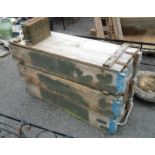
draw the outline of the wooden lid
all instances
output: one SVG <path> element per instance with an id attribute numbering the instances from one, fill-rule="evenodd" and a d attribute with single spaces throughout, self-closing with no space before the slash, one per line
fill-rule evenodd
<path id="1" fill-rule="evenodd" d="M 43 20 L 47 20 L 47 17 L 34 17 L 36 18 L 32 18 L 28 20 L 21 23 L 22 27 L 26 27 L 34 25 Z"/>
<path id="2" fill-rule="evenodd" d="M 138 52 L 138 50 L 134 48 L 130 48 L 126 45 L 123 45 L 123 46 L 105 42 L 88 39 L 83 38 L 65 34 L 54 32 L 52 32 L 51 36 L 44 40 L 32 46 L 25 45 L 25 44 L 20 42 L 19 45 L 23 45 L 29 48 L 36 50 L 43 51 L 49 54 L 54 54 L 59 56 L 68 58 L 73 60 L 78 61 L 92 65 L 94 65 L 100 67 L 104 67 L 109 68 L 113 70 L 120 71 L 125 67 L 132 58 L 134 54 Z"/>

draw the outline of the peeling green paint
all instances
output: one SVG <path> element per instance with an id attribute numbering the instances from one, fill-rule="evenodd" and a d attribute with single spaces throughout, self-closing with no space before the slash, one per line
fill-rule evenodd
<path id="1" fill-rule="evenodd" d="M 33 64 L 33 65 L 46 70 L 46 71 L 50 72 L 63 76 L 63 75 L 69 78 L 73 78 L 77 81 L 84 84 L 91 83 L 93 81 L 93 77 L 89 75 L 83 75 L 83 71 L 82 71 L 78 68 L 77 68 L 75 64 L 69 61 L 62 60 L 61 58 L 49 56 L 47 55 L 35 52 L 30 52 L 30 57 Z"/>
<path id="2" fill-rule="evenodd" d="M 109 103 L 105 100 L 107 99 L 101 98 L 100 98 L 98 102 L 100 108 L 102 108 L 104 110 L 108 107 Z"/>
<path id="3" fill-rule="evenodd" d="M 35 52 L 30 52 L 30 57 L 32 61 L 32 63 L 36 66 L 40 67 L 52 72 L 66 74 L 64 75 L 72 76 L 75 70 L 76 69 L 74 64 L 68 61 L 64 61 L 59 59 L 55 57 L 50 56 L 43 54 Z"/>
<path id="4" fill-rule="evenodd" d="M 110 74 L 104 74 L 106 75 L 101 74 L 97 74 L 96 77 L 99 79 L 100 83 L 104 84 L 103 85 L 107 84 L 111 84 L 113 79 L 113 76 Z"/>
<path id="5" fill-rule="evenodd" d="M 41 83 L 47 87 L 49 91 L 53 91 L 60 94 L 61 95 L 62 95 L 66 98 L 70 99 L 77 104 L 80 104 L 85 105 L 89 107 L 88 103 L 84 100 L 84 98 L 77 93 L 70 86 L 60 82 L 61 81 L 55 80 L 54 80 L 42 74 L 37 74 L 38 77 Z M 101 98 L 99 101 L 99 105 L 101 109 L 102 107 L 102 109 L 98 111 L 102 112 L 105 115 L 112 117 L 113 115 L 112 111 L 108 110 L 107 107 L 110 104 L 108 103 L 107 103 L 105 99 Z"/>
<path id="6" fill-rule="evenodd" d="M 83 104 L 87 105 L 87 103 L 83 98 L 82 96 L 81 96 L 73 90 L 70 86 L 63 83 L 57 80 L 54 80 L 42 74 L 37 74 L 38 77 L 42 84 L 46 85 L 50 91 L 51 90 L 52 90 L 59 93 L 64 95 L 64 96 L 68 97 L 74 101 L 78 102 L 79 104 Z"/>
<path id="7" fill-rule="evenodd" d="M 77 68 L 76 63 L 69 61 L 65 60 L 65 59 L 50 55 L 45 54 L 38 52 L 31 51 L 29 54 L 30 59 L 31 57 L 31 62 L 35 67 L 53 74 L 55 74 L 67 79 L 73 80 L 84 85 L 91 86 L 98 89 L 103 90 L 105 90 L 113 94 L 118 94 L 116 86 L 112 84 L 114 78 L 112 74 L 108 73 L 97 74 L 96 77 L 98 80 L 98 82 L 94 81 L 92 80 L 94 80 L 92 75 L 84 75 L 84 72 L 79 68 Z"/>
<path id="8" fill-rule="evenodd" d="M 68 101 L 68 100 L 61 96 L 56 95 L 49 91 L 42 88 L 40 88 L 41 95 L 44 100 L 49 101 L 50 101 L 55 104 L 61 107 L 65 110 L 68 111 L 72 114 L 72 113 L 77 117 L 79 117 L 89 122 L 89 118 L 88 111 L 85 109 L 79 106 Z"/>
<path id="9" fill-rule="evenodd" d="M 103 120 L 99 119 L 96 119 L 96 121 L 104 125 L 107 125 L 107 122 Z"/>
<path id="10" fill-rule="evenodd" d="M 109 110 L 104 110 L 103 114 L 105 115 L 103 116 L 106 116 L 110 118 L 113 118 L 113 112 Z"/>
<path id="11" fill-rule="evenodd" d="M 45 85 L 49 91 L 53 91 L 57 93 L 58 93 L 58 95 L 65 97 L 65 98 L 70 100 L 74 102 L 76 104 L 81 104 L 86 106 L 89 107 L 89 103 L 80 95 L 71 87 L 70 86 L 63 83 L 57 80 L 52 79 L 43 74 L 39 73 L 37 75 L 39 79 L 43 86 L 44 85 Z M 109 104 L 104 98 L 101 98 L 99 101 L 99 108 L 100 108 L 102 109 L 97 109 L 105 115 L 112 117 L 113 115 L 112 111 L 108 110 L 108 108 L 107 108 Z"/>
<path id="12" fill-rule="evenodd" d="M 116 93 L 117 95 L 117 92 L 116 87 L 111 85 L 112 84 L 113 76 L 110 74 L 103 75 L 101 74 L 97 74 L 96 77 L 98 78 L 99 82 L 97 83 L 97 87 L 98 87 L 102 90 L 107 90 L 105 91 L 110 92 L 114 94 Z"/>
<path id="13" fill-rule="evenodd" d="M 80 82 L 86 84 L 84 83 L 89 83 L 93 80 L 92 76 L 86 75 L 88 76 L 82 76 L 78 77 L 78 78 Z"/>
<path id="14" fill-rule="evenodd" d="M 101 125 L 100 124 L 99 128 L 104 130 L 107 131 L 107 128 L 105 126 Z"/>

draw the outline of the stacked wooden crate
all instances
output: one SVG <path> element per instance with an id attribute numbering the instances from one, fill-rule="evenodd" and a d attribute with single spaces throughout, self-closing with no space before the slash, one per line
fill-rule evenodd
<path id="1" fill-rule="evenodd" d="M 74 116 L 91 124 L 92 125 L 101 129 L 106 128 L 112 133 L 116 132 L 118 124 L 125 116 L 128 111 L 128 104 L 133 95 L 133 80 L 136 74 L 141 54 L 138 49 L 131 48 L 126 45 L 122 46 L 104 42 L 87 39 L 60 33 L 52 32 L 51 36 L 44 40 L 34 45 L 28 45 L 23 42 L 16 43 L 12 42 L 9 44 L 14 57 L 18 60 L 18 67 L 20 74 L 26 82 L 28 91 L 33 95 L 48 102 L 56 104 Z"/>

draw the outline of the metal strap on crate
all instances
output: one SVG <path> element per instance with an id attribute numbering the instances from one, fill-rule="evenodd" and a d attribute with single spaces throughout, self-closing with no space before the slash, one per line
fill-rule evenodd
<path id="1" fill-rule="evenodd" d="M 128 44 L 123 44 L 114 54 L 114 55 L 107 60 L 103 65 L 103 66 L 108 67 L 110 68 L 120 57 L 128 47 Z"/>

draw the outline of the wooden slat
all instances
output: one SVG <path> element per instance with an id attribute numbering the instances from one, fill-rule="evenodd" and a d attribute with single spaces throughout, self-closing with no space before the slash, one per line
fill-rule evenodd
<path id="1" fill-rule="evenodd" d="M 134 68 L 133 77 L 135 77 L 138 71 L 140 62 L 141 62 L 142 54 L 142 52 L 138 52 L 135 56 L 134 64 Z"/>
<path id="2" fill-rule="evenodd" d="M 108 31 L 109 35 L 108 38 L 115 39 L 116 39 L 116 36 L 114 27 L 113 18 L 112 17 L 108 17 L 107 19 L 107 23 Z"/>
<path id="3" fill-rule="evenodd" d="M 101 19 L 100 17 L 96 17 L 94 18 L 95 22 L 96 34 L 97 37 L 105 38 L 104 33 L 104 32 Z"/>
<path id="4" fill-rule="evenodd" d="M 104 62 L 112 56 L 117 50 L 120 46 L 121 45 L 117 45 L 109 43 L 104 43 L 100 41 L 97 41 L 89 39 L 85 39 L 78 37 L 52 32 L 52 35 L 46 39 L 33 46 L 29 46 L 25 45 L 28 49 L 30 47 L 35 50 L 40 50 L 59 55 L 70 58 L 76 60 L 81 61 L 99 66 L 102 66 Z"/>
<path id="5" fill-rule="evenodd" d="M 80 48 L 84 49 L 85 51 L 86 49 L 94 53 L 95 55 L 97 50 L 97 53 L 101 53 L 105 55 L 110 55 L 110 56 L 116 52 L 121 46 L 119 45 L 114 44 L 106 42 L 100 41 L 96 42 L 96 40 L 89 40 L 85 41 L 82 45 L 81 43 Z"/>
<path id="6" fill-rule="evenodd" d="M 110 67 L 119 59 L 117 58 L 121 58 L 120 57 L 128 47 L 128 45 L 124 45 L 126 44 L 122 45 L 123 46 L 119 48 L 113 55 L 113 56 L 108 59 L 103 65 L 103 66 Z"/>
<path id="7" fill-rule="evenodd" d="M 22 46 L 29 49 L 35 50 L 41 52 L 45 52 L 49 54 L 52 54 L 71 59 L 75 61 L 79 61 L 82 63 L 86 63 L 89 65 L 94 65 L 100 67 L 102 67 L 105 61 L 110 60 L 112 56 L 118 53 L 117 50 L 122 46 L 105 42 L 97 41 L 94 40 L 81 38 L 69 35 L 58 33 L 53 32 L 51 37 L 33 46 L 28 46 L 24 44 L 20 43 L 16 44 L 17 45 Z M 120 68 L 115 67 L 115 64 L 114 64 L 111 66 L 113 70 L 120 71 L 124 68 L 120 66 L 118 67 Z M 128 57 L 123 57 L 126 59 L 129 61 Z"/>
<path id="8" fill-rule="evenodd" d="M 123 36 L 122 29 L 120 21 L 120 18 L 118 17 L 112 17 L 112 19 L 111 17 L 114 31 L 114 38 L 112 39 L 116 39 L 123 40 Z"/>
<path id="9" fill-rule="evenodd" d="M 116 17 L 97 17 L 99 18 L 95 18 L 95 23 L 97 35 L 95 36 L 100 37 L 106 38 L 105 37 L 104 31 L 108 32 L 107 33 L 106 37 L 113 39 L 118 39 L 122 40 L 123 39 L 123 35 L 120 21 L 120 18 Z M 102 22 L 103 18 L 106 22 L 106 26 L 102 24 Z"/>

